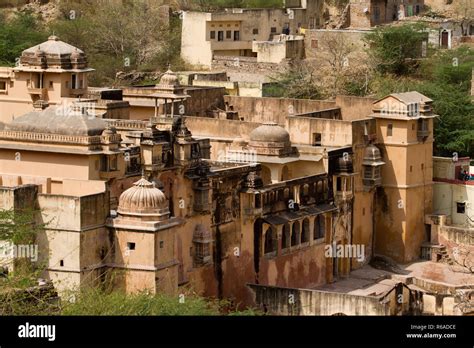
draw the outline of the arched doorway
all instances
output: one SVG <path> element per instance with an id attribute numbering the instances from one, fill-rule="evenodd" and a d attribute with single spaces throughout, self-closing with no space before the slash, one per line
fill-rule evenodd
<path id="1" fill-rule="evenodd" d="M 276 251 L 277 246 L 276 245 L 277 240 L 276 238 L 276 234 L 273 228 L 269 227 L 266 231 L 265 233 L 264 246 L 264 254 L 268 254 Z"/>
<path id="2" fill-rule="evenodd" d="M 283 166 L 281 174 L 281 181 L 285 181 L 290 179 L 289 174 L 289 170 L 287 166 L 285 166 L 287 165 Z"/>
<path id="3" fill-rule="evenodd" d="M 301 243 L 304 243 L 309 242 L 310 229 L 309 224 L 309 218 L 308 220 L 307 218 L 303 220 L 303 223 L 301 237 Z"/>
<path id="4" fill-rule="evenodd" d="M 254 269 L 256 274 L 260 273 L 259 272 L 259 266 L 261 251 L 261 244 L 262 234 L 263 220 L 259 218 L 254 222 Z"/>
<path id="5" fill-rule="evenodd" d="M 300 244 L 300 223 L 299 221 L 295 221 L 293 224 L 292 229 L 291 242 L 291 246 L 295 246 L 299 244 Z"/>
<path id="6" fill-rule="evenodd" d="M 448 47 L 449 49 L 449 32 L 447 30 L 443 30 L 441 33 L 441 48 L 447 49 Z"/>
<path id="7" fill-rule="evenodd" d="M 290 247 L 290 228 L 288 224 L 284 224 L 286 225 L 283 225 L 282 234 L 282 244 L 281 248 L 284 249 L 286 249 Z"/>
<path id="8" fill-rule="evenodd" d="M 261 165 L 261 171 L 260 175 L 264 185 L 267 185 L 272 183 L 271 174 L 271 170 L 267 167 L 263 165 Z"/>

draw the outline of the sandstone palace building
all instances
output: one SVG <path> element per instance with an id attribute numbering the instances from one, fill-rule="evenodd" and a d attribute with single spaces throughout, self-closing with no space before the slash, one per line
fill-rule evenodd
<path id="1" fill-rule="evenodd" d="M 113 274 L 114 285 L 129 292 L 145 291 L 179 294 L 182 287 L 188 287 L 202 295 L 230 299 L 236 303 L 255 305 L 257 300 L 251 287 L 296 288 L 316 288 L 343 280 L 366 265 L 377 254 L 401 263 L 409 263 L 420 258 L 423 243 L 430 242 L 429 231 L 437 227 L 427 222 L 433 205 L 433 115 L 430 99 L 416 92 L 393 94 L 380 100 L 339 96 L 333 101 L 240 97 L 226 95 L 223 88 L 182 86 L 174 72 L 168 70 L 157 85 L 119 89 L 94 88 L 88 87 L 87 76 L 90 71 L 85 53 L 53 36 L 48 41 L 24 51 L 17 67 L 0 69 L 0 209 L 37 209 L 37 223 L 45 223 L 46 229 L 37 238 L 42 260 L 47 263 L 46 277 L 61 291 L 88 285 L 97 286 Z M 349 246 L 362 245 L 363 257 L 327 256 L 327 246 Z M 414 290 L 401 286 L 401 293 Z"/>

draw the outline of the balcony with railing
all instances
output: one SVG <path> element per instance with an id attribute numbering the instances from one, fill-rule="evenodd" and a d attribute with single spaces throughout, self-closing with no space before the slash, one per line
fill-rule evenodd
<path id="1" fill-rule="evenodd" d="M 35 95 L 39 96 L 40 99 L 46 99 L 47 93 L 47 89 L 45 88 L 37 88 L 33 86 L 29 86 L 28 88 L 27 86 L 27 90 L 30 95 Z"/>
<path id="2" fill-rule="evenodd" d="M 69 94 L 72 96 L 82 96 L 87 94 L 87 88 L 74 88 L 76 89 L 71 89 L 69 90 Z"/>
<path id="3" fill-rule="evenodd" d="M 424 119 L 419 119 L 418 122 L 417 136 L 419 139 L 423 139 L 428 137 L 430 134 L 428 123 L 428 121 Z"/>

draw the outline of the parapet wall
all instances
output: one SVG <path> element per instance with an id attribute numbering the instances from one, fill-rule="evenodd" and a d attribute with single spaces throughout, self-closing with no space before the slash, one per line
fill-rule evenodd
<path id="1" fill-rule="evenodd" d="M 313 112 L 336 107 L 335 101 L 316 100 L 266 97 L 262 98 L 229 96 L 224 96 L 225 103 L 233 107 L 233 110 L 239 112 L 239 118 L 244 118 L 245 121 L 262 123 L 265 122 L 275 122 L 281 125 L 285 125 L 287 116 Z"/>
<path id="2" fill-rule="evenodd" d="M 270 313 L 276 315 L 318 315 L 329 316 L 342 314 L 345 315 L 393 315 L 391 307 L 395 301 L 395 293 L 394 291 L 389 294 L 390 299 L 374 297 L 352 295 L 343 293 L 329 292 L 306 289 L 296 289 L 251 284 L 247 285 L 255 292 L 255 303 L 265 306 Z"/>

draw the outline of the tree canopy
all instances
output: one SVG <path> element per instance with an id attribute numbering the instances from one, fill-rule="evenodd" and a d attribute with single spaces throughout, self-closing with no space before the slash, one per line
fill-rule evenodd
<path id="1" fill-rule="evenodd" d="M 383 74 L 388 73 L 399 75 L 404 75 L 414 72 L 413 64 L 410 64 L 410 59 L 419 59 L 422 55 L 422 45 L 423 41 L 427 41 L 428 35 L 426 31 L 426 27 L 422 23 L 408 24 L 398 26 L 378 27 L 364 37 L 369 46 L 369 55 L 372 59 L 376 67 L 376 70 Z"/>

